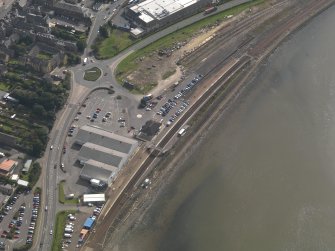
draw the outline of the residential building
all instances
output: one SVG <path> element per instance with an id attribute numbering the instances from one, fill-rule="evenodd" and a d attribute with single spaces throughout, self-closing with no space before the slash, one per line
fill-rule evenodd
<path id="1" fill-rule="evenodd" d="M 19 163 L 13 160 L 7 159 L 3 160 L 0 164 L 0 175 L 7 176 L 11 174 L 12 174 L 12 173 L 14 169 L 18 164 Z"/>

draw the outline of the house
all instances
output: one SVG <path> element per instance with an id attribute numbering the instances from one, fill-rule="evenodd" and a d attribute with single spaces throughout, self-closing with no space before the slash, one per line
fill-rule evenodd
<path id="1" fill-rule="evenodd" d="M 0 175 L 7 176 L 11 174 L 16 166 L 18 165 L 18 162 L 14 161 L 15 160 L 6 159 L 0 163 Z"/>

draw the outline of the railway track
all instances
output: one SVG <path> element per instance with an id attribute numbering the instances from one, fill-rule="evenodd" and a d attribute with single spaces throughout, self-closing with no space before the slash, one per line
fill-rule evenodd
<path id="1" fill-rule="evenodd" d="M 241 45 L 244 44 L 245 39 L 237 39 L 246 33 L 254 29 L 261 22 L 269 18 L 269 15 L 273 16 L 279 13 L 282 9 L 285 4 L 289 1 L 287 0 L 271 6 L 257 13 L 252 16 L 248 16 L 243 20 L 234 25 L 230 23 L 219 31 L 218 31 L 216 36 L 211 40 L 197 48 L 197 49 L 180 60 L 178 63 L 183 65 L 189 67 L 196 64 L 201 62 L 205 58 L 210 57 L 213 53 L 217 53 L 218 49 L 225 46 L 234 38 L 236 47 L 241 49 Z M 250 42 L 251 40 L 247 41 Z"/>
<path id="2" fill-rule="evenodd" d="M 275 41 L 279 39 L 283 34 L 288 33 L 293 29 L 297 28 L 295 24 L 299 22 L 304 23 L 300 21 L 310 18 L 311 15 L 315 15 L 335 2 L 332 0 L 320 0 L 318 1 L 309 2 L 304 8 L 297 10 L 294 16 L 290 16 L 285 19 L 278 25 L 273 29 L 261 35 L 256 45 L 248 51 L 248 54 L 256 58 L 260 57 L 260 55 L 264 53 L 265 50 L 273 45 Z"/>

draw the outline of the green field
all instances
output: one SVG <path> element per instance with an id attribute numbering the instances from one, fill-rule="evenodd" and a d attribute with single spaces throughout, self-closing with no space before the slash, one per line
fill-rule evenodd
<path id="1" fill-rule="evenodd" d="M 264 2 L 264 0 L 254 0 L 254 1 L 240 5 L 219 13 L 215 15 L 210 16 L 195 23 L 170 34 L 135 52 L 131 54 L 118 64 L 115 72 L 116 78 L 119 83 L 122 83 L 122 79 L 137 68 L 138 64 L 138 58 L 144 57 L 152 53 L 161 49 L 167 48 L 171 46 L 175 43 L 187 40 L 200 30 L 207 26 L 212 25 L 218 22 L 224 21 L 228 15 L 235 15 L 253 6 L 260 4 Z"/>
<path id="2" fill-rule="evenodd" d="M 96 45 L 98 49 L 97 50 L 97 58 L 100 59 L 105 59 L 110 58 L 116 55 L 131 45 L 137 42 L 138 40 L 131 38 L 129 32 L 122 31 L 114 28 L 110 28 L 110 33 L 109 37 L 101 41 Z"/>
<path id="3" fill-rule="evenodd" d="M 101 75 L 101 70 L 99 68 L 95 67 L 94 67 L 92 68 L 91 68 L 85 71 L 84 78 L 85 80 L 90 81 L 96 81 Z"/>

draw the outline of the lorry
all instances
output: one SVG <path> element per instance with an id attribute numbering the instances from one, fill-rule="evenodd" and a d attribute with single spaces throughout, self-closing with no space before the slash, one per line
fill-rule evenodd
<path id="1" fill-rule="evenodd" d="M 85 59 L 84 57 L 83 64 L 84 65 L 86 65 L 88 60 L 87 56 Z"/>
<path id="2" fill-rule="evenodd" d="M 145 101 L 148 101 L 152 99 L 153 97 L 153 95 L 152 94 L 149 94 L 144 96 L 143 97 L 142 99 Z"/>
<path id="3" fill-rule="evenodd" d="M 152 98 L 153 100 L 153 95 L 151 94 L 150 94 L 143 96 L 143 98 L 141 100 L 140 104 L 140 108 L 145 108 L 143 107 L 147 106 L 149 100 L 150 101 Z"/>
<path id="4" fill-rule="evenodd" d="M 97 179 L 91 179 L 90 182 L 91 186 L 95 187 L 99 187 L 101 183 L 101 181 Z"/>

